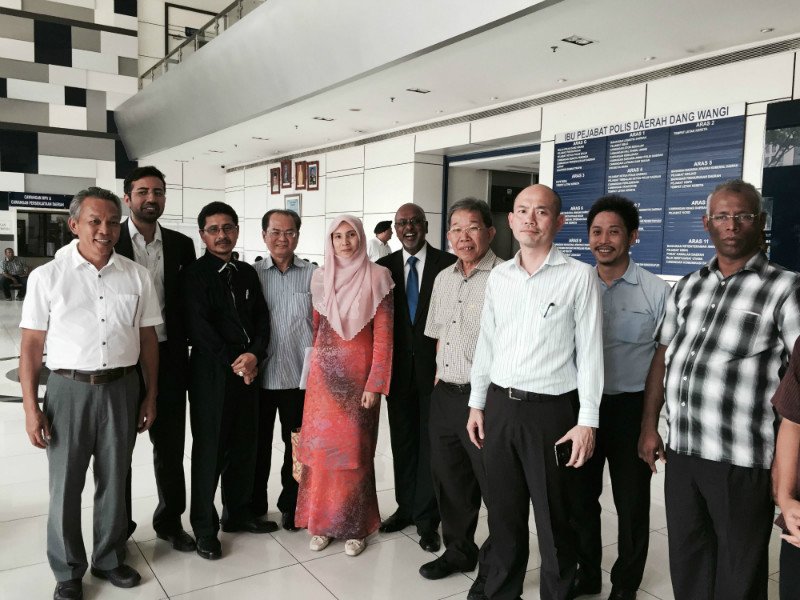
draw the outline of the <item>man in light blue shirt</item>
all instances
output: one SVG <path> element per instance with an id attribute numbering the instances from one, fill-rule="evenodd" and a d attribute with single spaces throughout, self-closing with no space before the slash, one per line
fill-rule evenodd
<path id="1" fill-rule="evenodd" d="M 599 498 L 602 492 L 604 463 L 608 460 L 614 499 L 618 515 L 618 557 L 611 571 L 612 591 L 608 600 L 633 600 L 642 579 L 649 544 L 650 469 L 638 456 L 637 445 L 640 432 L 645 381 L 656 346 L 653 333 L 664 312 L 665 302 L 670 290 L 666 282 L 638 265 L 630 258 L 629 250 L 638 240 L 639 214 L 631 200 L 612 194 L 597 200 L 588 213 L 587 222 L 590 248 L 597 261 L 596 270 L 602 294 L 603 322 L 604 386 L 594 455 L 577 474 L 578 491 L 572 496 L 578 503 L 573 515 L 576 525 L 580 568 L 575 588 L 576 595 L 599 593 L 601 588 L 601 563 L 602 551 Z"/>

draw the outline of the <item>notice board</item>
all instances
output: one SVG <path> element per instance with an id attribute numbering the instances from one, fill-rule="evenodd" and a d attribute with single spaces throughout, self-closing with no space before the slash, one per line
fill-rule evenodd
<path id="1" fill-rule="evenodd" d="M 606 194 L 621 194 L 636 203 L 640 216 L 640 235 L 630 254 L 640 265 L 657 274 L 682 276 L 699 268 L 713 256 L 714 250 L 702 223 L 707 198 L 716 185 L 728 179 L 741 177 L 744 145 L 745 108 L 743 104 L 712 107 L 563 133 L 556 136 L 553 187 L 561 197 L 565 224 L 554 241 L 565 254 L 590 264 L 596 262 L 589 249 L 586 217 L 594 201 Z"/>

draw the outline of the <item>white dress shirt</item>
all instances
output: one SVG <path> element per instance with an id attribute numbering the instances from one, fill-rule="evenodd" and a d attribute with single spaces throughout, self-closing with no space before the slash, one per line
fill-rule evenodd
<path id="1" fill-rule="evenodd" d="M 541 394 L 560 395 L 577 388 L 580 400 L 579 425 L 595 427 L 599 426 L 599 407 L 603 389 L 603 351 L 601 301 L 597 275 L 592 267 L 566 256 L 553 244 L 545 262 L 530 276 L 521 265 L 519 252 L 509 261 L 494 268 L 489 275 L 481 320 L 481 328 L 473 361 L 469 406 L 484 410 L 489 383 Z"/>
<path id="2" fill-rule="evenodd" d="M 427 255 L 427 241 L 420 250 L 414 255 L 407 252 L 405 248 L 402 249 L 402 252 L 404 264 L 404 281 L 407 287 L 408 277 L 410 270 L 410 266 L 408 263 L 408 259 L 412 256 L 415 256 L 418 260 L 415 267 L 418 277 L 418 286 L 421 287 L 423 273 L 424 271 L 424 267 Z"/>
<path id="3" fill-rule="evenodd" d="M 367 241 L 367 254 L 370 261 L 375 262 L 379 259 L 391 253 L 391 250 L 387 243 L 385 243 L 376 237 L 374 237 Z"/>
<path id="4" fill-rule="evenodd" d="M 131 366 L 138 362 L 140 351 L 140 328 L 162 324 L 159 305 L 150 275 L 145 268 L 115 252 L 100 271 L 82 257 L 75 246 L 70 254 L 59 260 L 54 260 L 32 271 L 22 312 L 21 328 L 46 331 L 47 367 L 52 370 L 67 369 L 91 371 Z"/>
<path id="5" fill-rule="evenodd" d="M 132 220 L 128 217 L 127 222 L 133 249 L 135 261 L 146 268 L 152 277 L 161 312 L 163 323 L 155 327 L 159 342 L 167 341 L 165 304 L 164 268 L 162 231 L 160 225 L 156 222 L 156 230 L 153 241 L 147 245 L 144 237 L 138 230 Z"/>

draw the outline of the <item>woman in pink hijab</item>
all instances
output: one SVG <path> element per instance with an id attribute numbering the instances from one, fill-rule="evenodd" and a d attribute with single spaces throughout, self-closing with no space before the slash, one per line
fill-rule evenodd
<path id="1" fill-rule="evenodd" d="M 356 557 L 366 546 L 365 538 L 380 526 L 373 461 L 376 447 L 381 394 L 388 394 L 392 364 L 393 301 L 392 294 L 393 283 L 389 270 L 373 263 L 368 259 L 363 225 L 358 218 L 342 214 L 331 223 L 325 245 L 325 263 L 312 277 L 311 287 L 313 310 L 314 338 L 297 459 L 303 464 L 296 515 L 296 526 L 307 527 L 312 536 L 309 548 L 322 551 L 334 538 L 345 539 L 345 553 Z"/>

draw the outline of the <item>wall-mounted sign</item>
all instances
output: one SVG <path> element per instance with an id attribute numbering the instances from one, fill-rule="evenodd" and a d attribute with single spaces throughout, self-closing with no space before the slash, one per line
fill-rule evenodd
<path id="1" fill-rule="evenodd" d="M 681 113 L 583 129 L 556 135 L 554 188 L 562 198 L 565 224 L 555 241 L 565 254 L 594 265 L 594 258 L 589 249 L 586 216 L 593 202 L 605 194 L 621 194 L 637 204 L 640 215 L 640 236 L 630 253 L 638 263 L 652 272 L 669 275 L 683 275 L 698 268 L 713 256 L 713 248 L 701 222 L 707 197 L 716 185 L 728 179 L 741 177 L 743 157 L 745 106 L 741 104 L 688 111 Z"/>
<path id="2" fill-rule="evenodd" d="M 43 194 L 16 192 L 9 192 L 9 207 L 17 207 L 64 210 L 68 208 L 73 196 L 60 194 Z"/>

